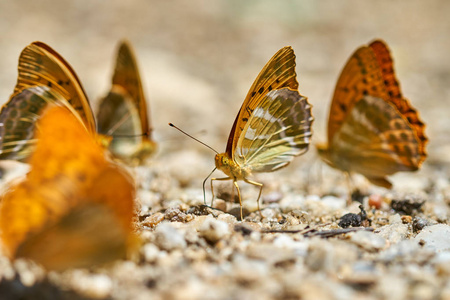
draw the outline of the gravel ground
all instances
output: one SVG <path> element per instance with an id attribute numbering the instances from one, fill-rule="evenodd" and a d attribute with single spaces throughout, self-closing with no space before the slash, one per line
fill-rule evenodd
<path id="1" fill-rule="evenodd" d="M 122 38 L 128 38 L 135 46 L 152 112 L 152 121 L 159 152 L 148 166 L 132 170 L 139 185 L 136 228 L 144 241 L 137 258 L 90 270 L 78 269 L 59 273 L 46 271 L 29 261 L 19 260 L 12 262 L 0 255 L 0 299 L 270 299 L 450 299 L 450 126 L 449 119 L 450 39 L 450 2 L 444 1 L 283 1 L 184 1 L 180 0 L 160 1 L 13 1 L 0 0 L 0 98 L 7 101 L 17 77 L 17 59 L 21 50 L 35 39 L 46 42 L 62 54 L 76 70 L 95 108 L 97 100 L 108 91 L 116 44 Z M 255 179 L 264 184 L 262 214 L 258 213 L 256 205 L 257 188 L 241 184 L 246 214 L 244 223 L 237 220 L 239 204 L 231 202 L 231 183 L 216 185 L 219 199 L 214 202 L 215 210 L 203 207 L 202 182 L 214 166 L 214 153 L 171 129 L 166 123 L 172 122 L 219 150 L 223 150 L 234 118 L 253 80 L 267 60 L 282 46 L 291 45 L 296 53 L 300 92 L 309 98 L 315 118 L 313 143 L 324 141 L 328 108 L 338 75 L 346 60 L 356 48 L 376 38 L 383 38 L 391 48 L 397 73 L 404 94 L 419 111 L 427 126 L 429 156 L 419 172 L 398 174 L 391 177 L 395 187 L 390 191 L 369 185 L 363 178 L 356 176 L 353 181 L 362 192 L 363 214 L 357 202 L 346 208 L 347 186 L 342 174 L 320 163 L 314 148 L 285 168 L 275 173 L 258 175 Z M 26 166 L 2 161 L 1 166 L 7 170 L 2 179 L 2 189 L 7 188 L 7 182 L 26 172 Z M 350 222 L 360 231 L 339 232 Z M 380 206 L 375 210 L 369 206 L 369 202 Z"/>

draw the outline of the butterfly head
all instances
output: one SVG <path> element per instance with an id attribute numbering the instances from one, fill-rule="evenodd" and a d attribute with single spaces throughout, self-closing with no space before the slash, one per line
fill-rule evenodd
<path id="1" fill-rule="evenodd" d="M 250 170 L 237 164 L 227 153 L 219 153 L 221 154 L 216 154 L 215 159 L 215 164 L 216 168 L 220 170 L 226 174 L 228 176 L 237 180 L 242 180 L 252 174 L 251 173 Z"/>

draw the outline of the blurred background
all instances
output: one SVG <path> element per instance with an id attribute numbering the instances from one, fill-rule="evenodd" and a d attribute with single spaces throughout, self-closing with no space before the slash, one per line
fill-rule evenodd
<path id="1" fill-rule="evenodd" d="M 213 153 L 181 135 L 166 124 L 171 121 L 220 151 L 225 150 L 227 137 L 235 117 L 253 81 L 268 59 L 281 47 L 291 44 L 297 56 L 297 70 L 300 92 L 309 98 L 315 118 L 314 131 L 314 143 L 325 141 L 328 110 L 337 79 L 347 59 L 360 46 L 378 38 L 384 39 L 391 49 L 397 74 L 404 94 L 419 111 L 427 125 L 426 134 L 430 137 L 428 163 L 437 165 L 444 161 L 450 162 L 450 58 L 450 2 L 445 0 L 375 1 L 345 0 L 299 1 L 245 0 L 170 0 L 160 1 L 138 0 L 40 1 L 26 0 L 14 1 L 0 0 L 0 100 L 6 102 L 16 82 L 18 56 L 25 45 L 37 40 L 47 43 L 61 54 L 74 68 L 81 80 L 95 110 L 97 100 L 109 90 L 117 43 L 122 39 L 127 39 L 134 45 L 151 111 L 151 116 L 156 140 L 160 143 L 160 158 L 179 149 L 197 149 L 207 154 L 208 168 L 213 166 Z M 312 148 L 307 155 L 294 164 L 299 164 L 316 152 Z"/>

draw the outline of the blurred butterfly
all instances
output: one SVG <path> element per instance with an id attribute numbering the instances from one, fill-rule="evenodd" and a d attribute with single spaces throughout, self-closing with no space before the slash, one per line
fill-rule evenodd
<path id="1" fill-rule="evenodd" d="M 425 146 L 427 141 L 424 131 L 425 126 L 416 111 L 402 95 L 393 68 L 393 62 L 386 44 L 380 40 L 376 40 L 369 45 L 359 48 L 348 60 L 338 80 L 331 105 L 328 123 L 328 145 L 318 145 L 318 150 L 321 157 L 326 163 L 349 174 L 353 172 L 364 175 L 373 184 L 388 188 L 393 186 L 385 177 L 400 171 L 416 171 L 426 158 Z"/>
<path id="2" fill-rule="evenodd" d="M 151 138 L 151 130 L 148 119 L 146 102 L 138 69 L 135 57 L 130 45 L 126 42 L 122 42 L 118 51 L 111 89 L 107 96 L 101 100 L 97 116 L 98 132 L 105 135 L 114 137 L 108 147 L 114 156 L 131 164 L 140 165 L 156 150 L 156 144 Z"/>
<path id="3" fill-rule="evenodd" d="M 31 168 L 24 181 L 9 188 L 0 201 L 0 236 L 4 252 L 11 258 L 24 257 L 32 259 L 49 269 L 60 270 L 75 267 L 89 267 L 125 257 L 126 253 L 131 250 L 136 240 L 132 232 L 132 222 L 134 211 L 135 186 L 128 173 L 105 157 L 105 150 L 85 128 L 79 118 L 65 107 L 50 105 L 36 124 L 36 146 L 29 160 Z"/>
<path id="4" fill-rule="evenodd" d="M 71 66 L 54 50 L 42 42 L 34 42 L 23 50 L 19 58 L 19 68 L 18 81 L 10 100 L 4 105 L 0 114 L 0 159 L 7 159 L 25 161 L 33 150 L 35 142 L 34 131 L 35 124 L 49 103 L 65 106 L 75 114 L 82 122 L 85 128 L 102 143 L 108 145 L 111 141 L 112 145 L 121 144 L 122 140 L 117 142 L 106 136 L 96 135 L 96 123 L 88 99 L 78 78 Z M 128 124 L 130 119 L 137 123 L 141 119 L 134 116 L 142 114 L 142 123 L 147 123 L 145 101 L 139 101 L 144 104 L 133 108 L 135 112 L 114 121 L 118 124 Z M 122 72 L 121 82 L 129 82 L 131 86 L 136 80 L 135 74 Z M 142 149 L 147 149 L 149 144 L 154 143 L 147 137 L 134 137 L 127 135 L 129 140 L 142 138 Z M 117 158 L 126 160 L 125 154 Z M 133 98 L 140 99 L 140 98 L 133 94 Z M 112 120 L 117 115 L 112 115 Z"/>
<path id="5" fill-rule="evenodd" d="M 35 143 L 34 134 L 35 124 L 49 103 L 57 103 L 70 109 L 82 122 L 84 127 L 94 135 L 96 128 L 94 117 L 85 93 L 77 76 L 69 64 L 55 51 L 46 44 L 39 42 L 34 42 L 25 48 L 19 57 L 18 78 L 14 91 L 8 102 L 4 105 L 0 113 L 0 159 L 7 159 L 25 161 L 32 151 Z"/>
<path id="6" fill-rule="evenodd" d="M 243 217 L 241 195 L 237 181 L 241 180 L 260 188 L 257 200 L 259 210 L 259 199 L 261 195 L 263 184 L 248 179 L 253 173 L 274 171 L 286 166 L 292 161 L 293 157 L 305 153 L 308 149 L 312 134 L 311 127 L 313 120 L 311 113 L 311 106 L 305 97 L 299 94 L 295 70 L 295 55 L 292 47 L 284 47 L 277 52 L 262 69 L 250 89 L 233 124 L 228 140 L 226 151 L 215 156 L 215 168 L 213 172 L 218 169 L 225 173 L 228 177 L 211 179 L 211 187 L 214 200 L 213 180 L 232 180 L 237 191 L 240 204 L 240 210 L 241 220 Z"/>

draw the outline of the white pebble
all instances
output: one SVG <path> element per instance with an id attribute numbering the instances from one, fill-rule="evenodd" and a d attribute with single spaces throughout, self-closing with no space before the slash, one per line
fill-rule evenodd
<path id="1" fill-rule="evenodd" d="M 171 223 L 167 222 L 162 222 L 156 227 L 155 234 L 155 244 L 161 249 L 169 251 L 176 249 L 182 249 L 186 248 L 187 244 L 185 240 L 184 236 L 181 230 L 175 228 Z"/>
<path id="2" fill-rule="evenodd" d="M 214 243 L 227 236 L 230 234 L 229 226 L 226 222 L 217 220 L 211 217 L 204 220 L 203 224 L 200 226 L 199 231 L 200 235 L 204 237 L 207 241 Z"/>

